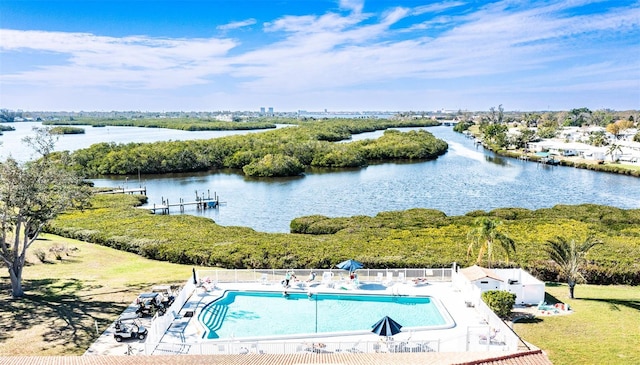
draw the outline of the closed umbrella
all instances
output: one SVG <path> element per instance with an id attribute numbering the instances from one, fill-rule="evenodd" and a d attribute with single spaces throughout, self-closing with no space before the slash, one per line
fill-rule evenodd
<path id="1" fill-rule="evenodd" d="M 380 336 L 390 337 L 393 336 L 401 331 L 402 325 L 401 325 L 389 317 L 385 315 L 382 319 L 372 326 L 372 332 L 377 334 Z"/>
<path id="2" fill-rule="evenodd" d="M 351 272 L 349 273 L 354 272 L 354 271 L 363 267 L 363 264 L 359 262 L 352 259 L 341 262 L 335 266 L 339 268 Z"/>

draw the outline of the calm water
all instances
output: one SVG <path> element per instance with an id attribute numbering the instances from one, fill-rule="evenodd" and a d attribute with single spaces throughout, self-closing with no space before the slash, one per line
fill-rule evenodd
<path id="1" fill-rule="evenodd" d="M 549 166 L 500 157 L 474 144 L 472 140 L 452 131 L 451 127 L 428 127 L 430 132 L 449 143 L 449 152 L 434 161 L 415 163 L 391 163 L 369 166 L 365 168 L 331 173 L 309 172 L 303 177 L 264 180 L 250 179 L 234 173 L 205 173 L 164 176 L 142 176 L 142 183 L 147 186 L 150 204 L 161 202 L 163 197 L 177 203 L 179 199 L 193 200 L 195 191 L 217 193 L 225 204 L 218 209 L 199 211 L 189 207 L 185 213 L 198 214 L 212 218 L 216 223 L 227 226 L 244 226 L 267 232 L 289 232 L 289 222 L 296 217 L 318 214 L 333 217 L 364 215 L 373 216 L 382 211 L 428 208 L 440 210 L 449 215 L 461 215 L 473 210 L 489 210 L 501 207 L 522 207 L 532 209 L 551 207 L 557 204 L 573 204 L 592 203 L 628 208 L 640 208 L 640 178 L 559 166 Z M 114 138 L 114 129 L 125 129 L 119 133 L 134 141 L 177 139 L 179 134 L 185 133 L 192 138 L 209 138 L 211 132 L 183 132 L 145 128 L 111 127 L 109 132 L 104 128 L 86 128 L 104 141 L 125 142 Z M 97 186 L 138 186 L 137 176 L 95 180 Z M 383 132 L 373 132 L 353 137 L 357 139 L 378 137 Z M 74 148 L 67 142 L 65 149 L 83 148 L 88 141 L 82 140 L 83 145 Z M 6 142 L 12 131 L 1 137 Z"/>
<path id="2" fill-rule="evenodd" d="M 372 326 L 387 314 L 404 327 L 427 327 L 442 326 L 447 323 L 431 298 L 427 297 L 401 297 L 366 295 L 351 295 L 321 294 L 308 297 L 306 293 L 291 293 L 286 298 L 279 292 L 244 292 L 228 291 L 222 298 L 206 306 L 199 315 L 199 319 L 208 330 L 207 339 L 254 337 L 298 334 L 305 333 L 319 333 L 353 331 L 371 331 Z"/>
<path id="3" fill-rule="evenodd" d="M 133 142 L 150 142 L 174 140 L 185 140 L 217 138 L 230 135 L 243 134 L 262 131 L 186 131 L 155 128 L 122 127 L 112 126 L 102 127 L 78 126 L 85 130 L 85 134 L 60 135 L 55 147 L 55 151 L 74 150 L 88 147 L 95 143 L 106 142 L 128 143 Z M 3 133 L 0 137 L 0 159 L 4 160 L 9 155 L 20 161 L 25 161 L 33 158 L 31 151 L 22 141 L 25 136 L 33 135 L 32 127 L 42 127 L 41 122 L 21 122 L 17 123 L 5 123 L 5 125 L 13 126 L 16 130 Z"/>

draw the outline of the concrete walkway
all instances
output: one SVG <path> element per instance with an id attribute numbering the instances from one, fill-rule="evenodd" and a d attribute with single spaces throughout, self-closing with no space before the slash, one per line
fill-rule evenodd
<path id="1" fill-rule="evenodd" d="M 198 320 L 198 316 L 203 307 L 221 296 L 225 290 L 257 290 L 282 292 L 283 288 L 280 284 L 242 283 L 220 283 L 210 290 L 198 288 L 192 293 L 162 338 L 159 343 L 146 343 L 146 340 L 131 340 L 119 343 L 113 338 L 114 324 L 110 325 L 86 352 L 85 355 L 124 355 L 128 353 L 133 355 L 204 354 L 239 354 L 251 352 L 269 353 L 278 352 L 297 352 L 303 344 L 325 344 L 337 352 L 345 350 L 354 344 L 358 344 L 358 351 L 372 351 L 370 346 L 378 341 L 379 337 L 373 334 L 361 335 L 326 335 L 290 336 L 294 338 L 263 339 L 248 342 L 223 340 L 211 340 L 203 339 L 205 330 Z M 410 339 L 412 343 L 428 343 L 432 351 L 442 352 L 495 351 L 506 354 L 504 345 L 497 343 L 481 343 L 477 338 L 469 339 L 470 328 L 488 328 L 488 324 L 480 313 L 474 308 L 468 307 L 461 293 L 452 287 L 451 282 L 435 282 L 422 285 L 414 285 L 410 282 L 404 283 L 398 282 L 388 286 L 377 283 L 362 283 L 359 289 L 348 289 L 352 293 L 431 296 L 440 300 L 456 324 L 451 328 L 444 329 L 403 332 L 393 337 L 396 342 L 406 341 Z M 335 288 L 329 288 L 323 285 L 316 284 L 310 290 L 327 293 L 336 292 L 344 293 L 343 284 L 337 282 Z M 302 285 L 294 286 L 286 290 L 290 292 L 307 292 L 310 288 Z M 122 314 L 134 313 L 137 307 L 133 302 Z M 151 318 L 142 318 L 141 322 L 145 327 L 150 328 Z M 164 315 L 174 315 L 172 312 Z"/>

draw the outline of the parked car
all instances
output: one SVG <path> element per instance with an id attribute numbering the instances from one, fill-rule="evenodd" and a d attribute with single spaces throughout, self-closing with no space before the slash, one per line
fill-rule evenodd
<path id="1" fill-rule="evenodd" d="M 138 319 L 126 318 L 121 318 L 115 321 L 115 328 L 114 337 L 117 342 L 121 342 L 122 340 L 135 339 L 144 340 L 148 333 L 148 329 L 141 325 Z"/>

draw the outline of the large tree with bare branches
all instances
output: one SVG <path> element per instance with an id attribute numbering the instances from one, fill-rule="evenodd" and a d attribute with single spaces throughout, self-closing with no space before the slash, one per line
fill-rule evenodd
<path id="1" fill-rule="evenodd" d="M 27 251 L 37 238 L 45 224 L 70 207 L 85 204 L 89 195 L 88 189 L 83 186 L 81 178 L 73 172 L 65 169 L 63 161 L 52 158 L 51 154 L 55 140 L 46 129 L 35 129 L 35 136 L 24 139 L 41 157 L 33 161 L 21 163 L 10 157 L 0 164 L 0 259 L 9 272 L 13 298 L 24 296 L 22 284 L 22 273 L 25 266 Z"/>

